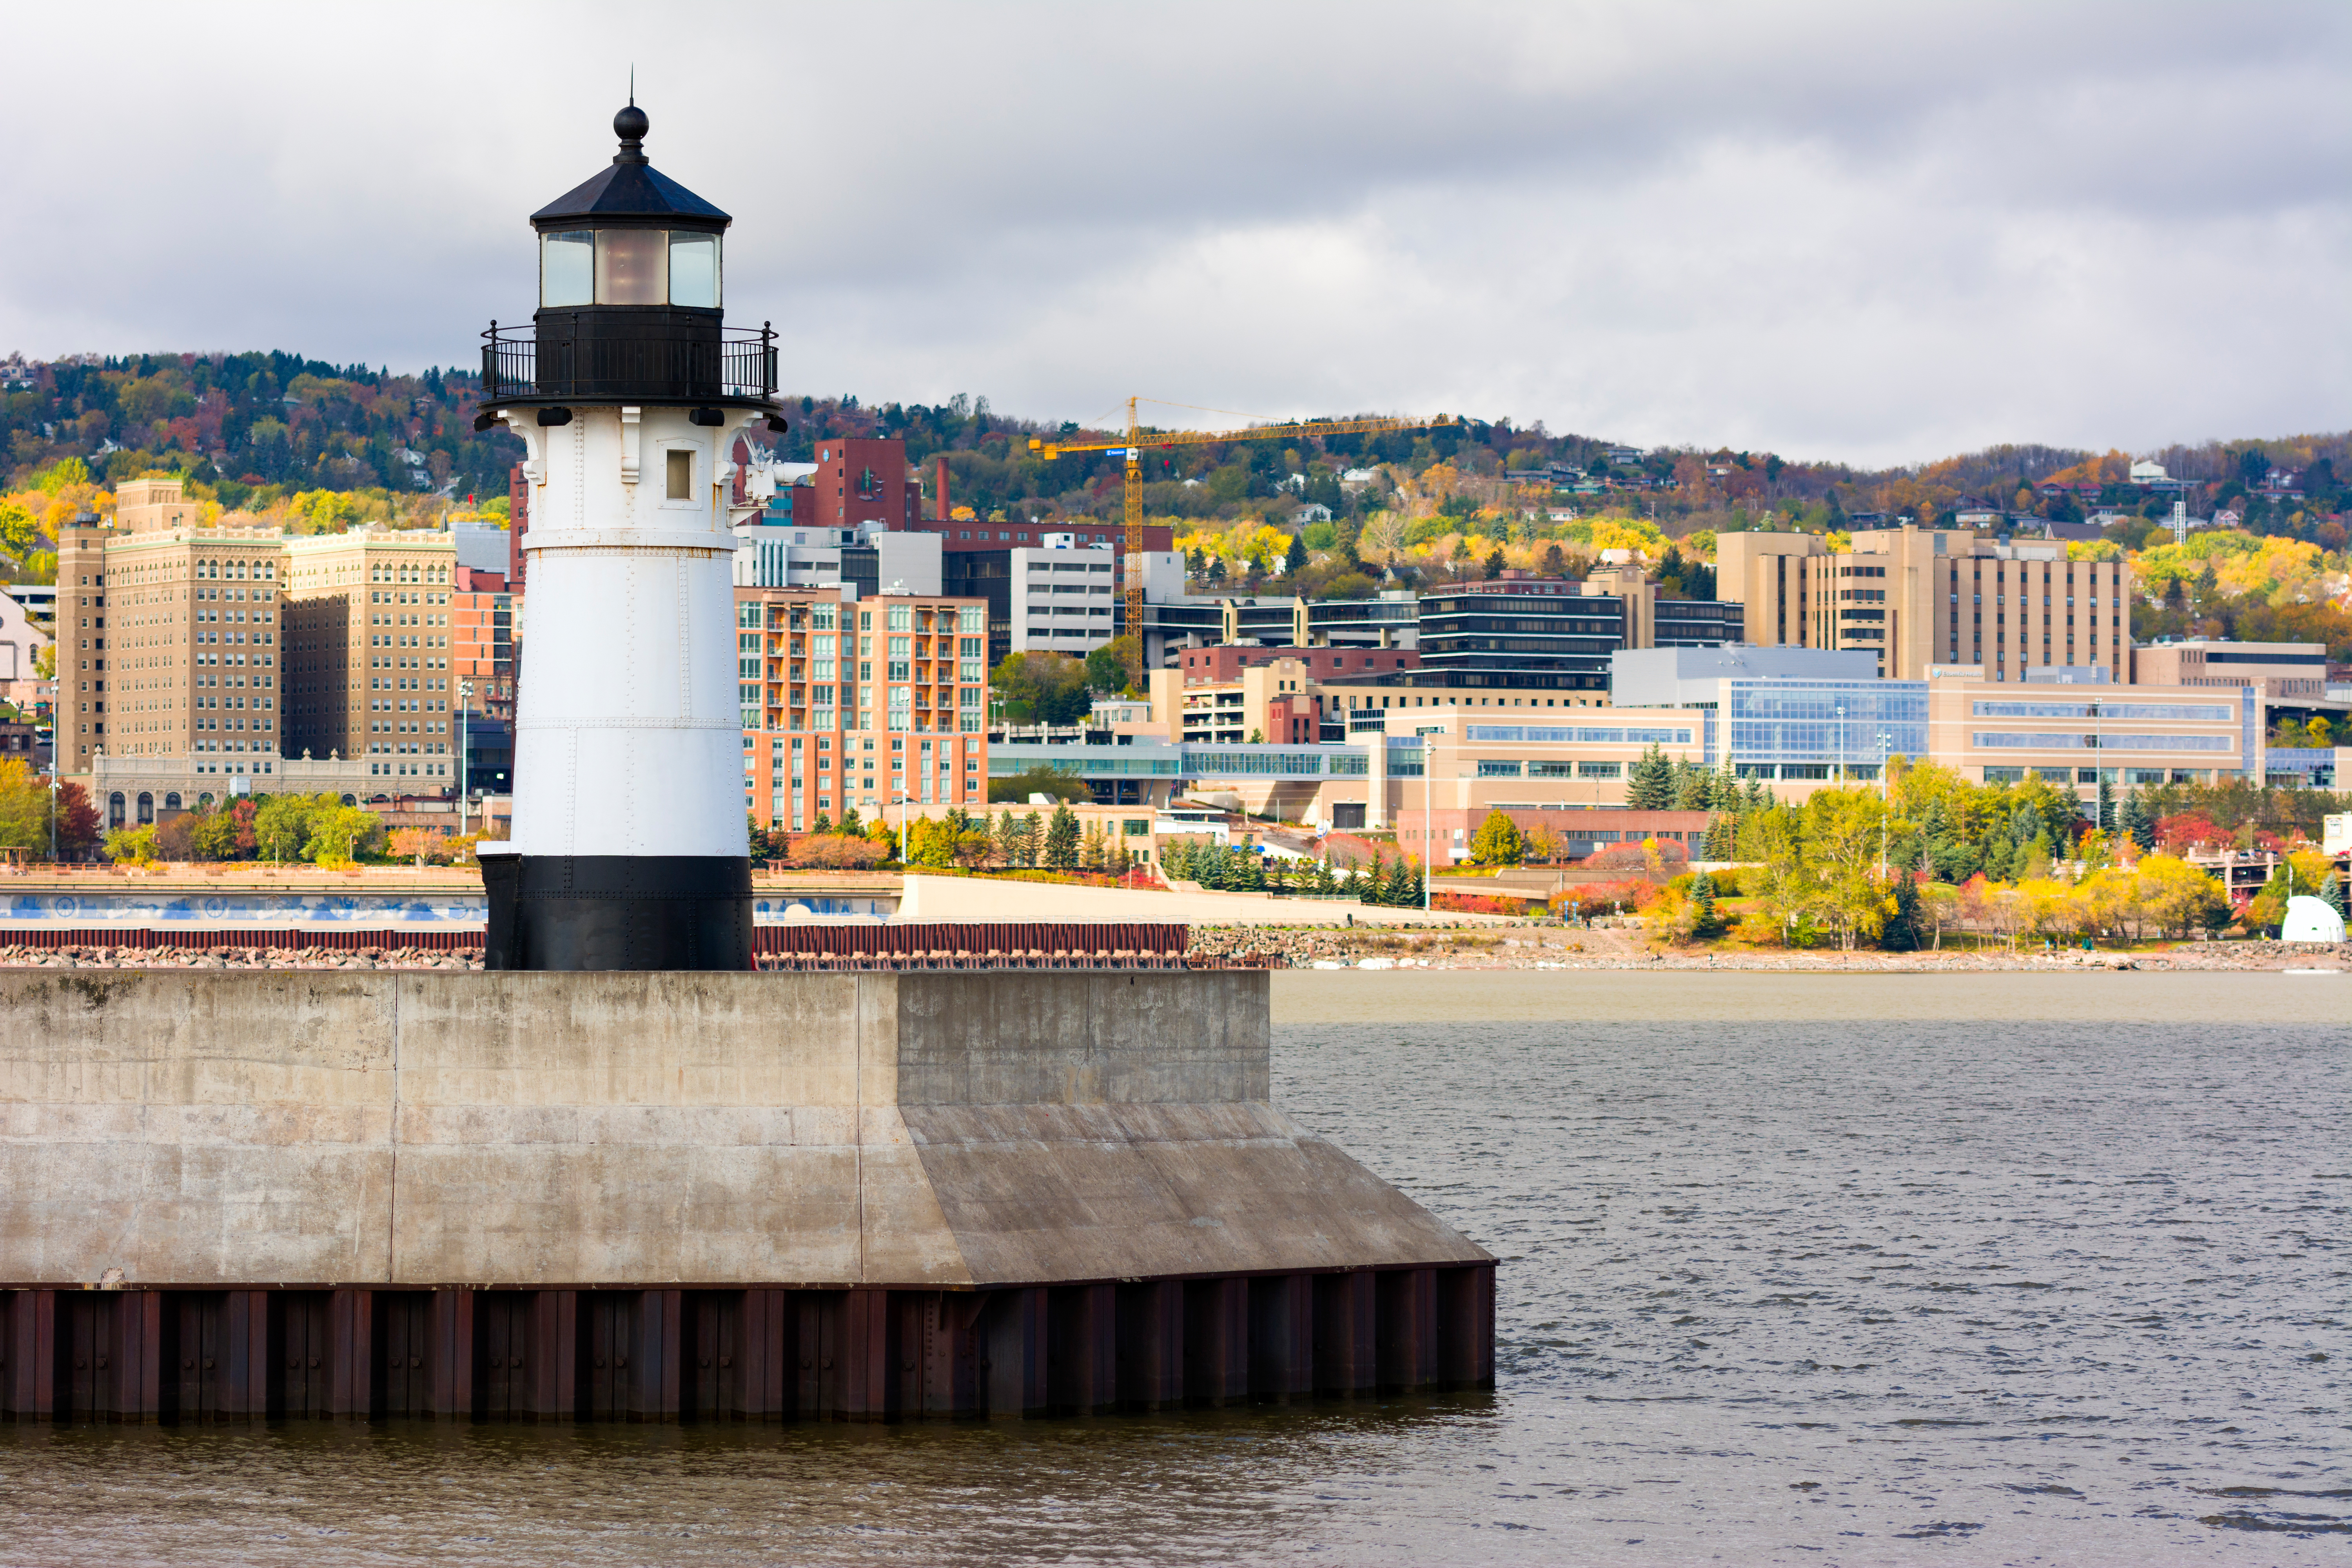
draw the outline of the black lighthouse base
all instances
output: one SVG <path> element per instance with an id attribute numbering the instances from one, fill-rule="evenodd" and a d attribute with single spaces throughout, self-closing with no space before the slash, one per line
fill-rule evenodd
<path id="1" fill-rule="evenodd" d="M 488 905 L 485 966 L 488 970 L 568 971 L 741 971 L 752 969 L 752 891 L 748 857 L 481 856 Z"/>

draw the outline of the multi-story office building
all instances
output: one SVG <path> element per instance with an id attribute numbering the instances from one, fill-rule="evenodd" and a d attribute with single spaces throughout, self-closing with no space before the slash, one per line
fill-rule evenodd
<path id="1" fill-rule="evenodd" d="M 1784 798 L 1798 798 L 1824 784 L 1878 778 L 1888 757 L 1932 761 L 1978 783 L 2014 782 L 2032 774 L 2070 788 L 2089 806 L 2102 780 L 2114 788 L 2257 776 L 2262 770 L 2263 701 L 2252 686 L 2225 690 L 2113 685 L 2099 666 L 2032 669 L 2022 682 L 1992 682 L 1981 666 L 1931 666 L 1922 680 L 1878 679 L 1874 653 L 1785 647 L 1627 651 L 1614 660 L 1620 704 L 1691 710 L 1704 720 L 1706 764 L 1773 783 Z"/>
<path id="2" fill-rule="evenodd" d="M 772 826 L 807 832 L 821 815 L 836 822 L 852 808 L 868 817 L 901 801 L 976 805 L 986 802 L 986 606 L 976 601 L 929 595 L 846 599 L 842 590 L 737 587 L 736 596 L 747 811 Z"/>
<path id="3" fill-rule="evenodd" d="M 1045 543 L 1005 549 L 950 549 L 943 558 L 942 584 L 949 596 L 978 598 L 987 604 L 991 665 L 1014 651 L 1055 651 L 1081 656 L 1125 634 L 1125 558 L 1114 548 L 1085 531 L 1040 534 Z M 1182 598 L 1182 556 L 1171 551 L 1147 552 L 1141 559 L 1146 601 L 1146 668 L 1159 650 L 1176 644 L 1159 623 L 1166 600 Z M 1196 621 L 1202 628 L 1220 619 L 1213 606 L 1198 608 Z"/>
<path id="4" fill-rule="evenodd" d="M 286 541 L 290 702 L 285 745 L 289 754 L 365 760 L 368 780 L 414 781 L 385 787 L 437 790 L 456 787 L 456 560 L 453 538 L 446 532 L 370 528 Z"/>
<path id="5" fill-rule="evenodd" d="M 1417 596 L 1409 590 L 1384 590 L 1369 599 L 1319 599 L 1306 603 L 1307 632 L 1303 646 L 1409 649 L 1417 647 L 1419 619 Z"/>
<path id="6" fill-rule="evenodd" d="M 1073 534 L 1051 535 L 1044 547 L 1013 549 L 1008 556 L 1013 650 L 1059 652 L 1079 657 L 1115 639 L 1121 591 L 1117 559 L 1107 545 L 1078 546 Z"/>
<path id="7" fill-rule="evenodd" d="M 937 534 L 887 530 L 873 522 L 851 529 L 760 524 L 738 524 L 733 581 L 739 586 L 832 589 L 852 584 L 866 597 L 883 592 L 939 595 L 942 591 L 942 550 Z"/>
<path id="8" fill-rule="evenodd" d="M 1556 580 L 1506 578 L 1421 596 L 1417 645 L 1427 677 L 1457 678 L 1463 686 L 1508 686 L 1598 693 L 1609 690 L 1609 657 L 1619 649 L 1669 646 L 1711 646 L 1738 638 L 1742 606 L 1713 601 L 1659 600 L 1655 585 L 1635 566 L 1596 570 L 1568 594 Z"/>
<path id="9" fill-rule="evenodd" d="M 2073 790 L 2092 810 L 2102 781 L 2116 793 L 2139 785 L 2264 779 L 2264 702 L 2258 689 L 2140 684 L 2123 688 L 2100 681 L 1998 683 L 1985 679 L 1980 668 L 1938 667 L 1925 684 L 1929 721 L 1927 756 L 1970 779 L 1995 784 L 2036 776 Z"/>
<path id="10" fill-rule="evenodd" d="M 177 480 L 142 479 L 121 484 L 112 523 L 88 513 L 59 531 L 56 765 L 63 775 L 90 777 L 102 757 L 168 760 L 190 774 L 272 773 L 278 756 L 288 689 L 281 624 L 286 591 L 280 559 L 283 542 L 276 530 L 205 527 Z"/>
<path id="11" fill-rule="evenodd" d="M 1746 607 L 1738 640 L 1762 646 L 1791 645 L 1871 652 L 1882 677 L 1916 680 L 1936 664 L 1978 664 L 1997 682 L 2022 681 L 2032 668 L 2101 665 L 2116 683 L 2129 679 L 2129 571 L 2121 562 L 2070 562 L 2063 543 L 1997 543 L 1964 531 L 1904 529 L 1854 533 L 1850 552 L 1832 554 L 1822 536 L 1784 532 L 1727 532 L 1717 540 L 1718 592 Z"/>
<path id="12" fill-rule="evenodd" d="M 2320 643 L 2267 643 L 2197 638 L 2143 645 L 2133 650 L 2132 679 L 2137 683 L 2228 689 L 2252 686 L 2273 705 L 2317 703 L 2327 701 L 2327 646 Z"/>

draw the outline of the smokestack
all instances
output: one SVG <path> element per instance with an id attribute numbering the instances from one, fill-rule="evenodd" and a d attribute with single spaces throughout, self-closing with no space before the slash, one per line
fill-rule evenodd
<path id="1" fill-rule="evenodd" d="M 936 520 L 945 524 L 950 518 L 950 470 L 947 456 L 943 452 L 937 457 L 935 492 Z"/>

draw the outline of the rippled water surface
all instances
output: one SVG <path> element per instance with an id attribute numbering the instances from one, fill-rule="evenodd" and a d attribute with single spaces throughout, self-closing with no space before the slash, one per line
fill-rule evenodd
<path id="1" fill-rule="evenodd" d="M 0 1429 L 0 1562 L 213 1563 L 1270 1561 L 1931 1563 L 2343 1563 L 2352 1552 L 2345 1389 L 2352 976 L 1908 977 L 1347 973 L 1277 977 L 1276 1100 L 1501 1256 L 1499 1384 L 1495 1395 L 1134 1419 L 895 1427 Z"/>

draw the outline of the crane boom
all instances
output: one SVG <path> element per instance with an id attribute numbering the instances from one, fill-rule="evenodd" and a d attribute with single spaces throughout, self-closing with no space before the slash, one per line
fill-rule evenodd
<path id="1" fill-rule="evenodd" d="M 1033 437 L 1028 444 L 1030 451 L 1049 461 L 1069 453 L 1122 451 L 1125 455 L 1124 511 L 1126 626 L 1136 640 L 1135 679 L 1139 687 L 1146 677 L 1143 666 L 1142 566 L 1143 544 L 1141 449 L 1147 445 L 1160 448 L 1240 441 L 1363 433 L 1444 426 L 1461 422 L 1444 414 L 1423 419 L 1397 417 L 1286 423 L 1226 431 L 1142 433 L 1137 416 L 1138 397 L 1128 398 L 1128 436 L 1124 441 L 1088 443 L 1049 442 Z"/>

